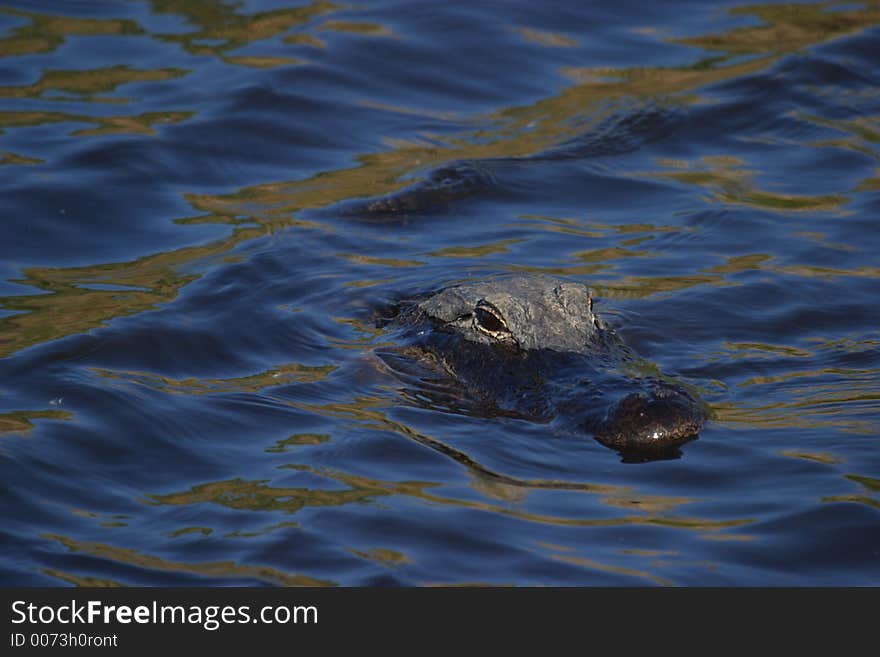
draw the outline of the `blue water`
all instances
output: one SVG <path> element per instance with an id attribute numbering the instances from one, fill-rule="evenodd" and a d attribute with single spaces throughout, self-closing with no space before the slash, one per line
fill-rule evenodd
<path id="1" fill-rule="evenodd" d="M 120 2 L 0 2 L 0 583 L 7 585 L 445 585 L 880 585 L 880 69 L 880 3 L 740 5 L 735 2 L 331 2 L 166 0 Z M 511 271 L 544 272 L 588 284 L 597 294 L 597 310 L 641 357 L 699 393 L 713 417 L 677 459 L 630 463 L 589 437 L 544 424 L 415 404 L 374 352 L 396 338 L 373 320 L 376 309 L 419 291 Z"/>

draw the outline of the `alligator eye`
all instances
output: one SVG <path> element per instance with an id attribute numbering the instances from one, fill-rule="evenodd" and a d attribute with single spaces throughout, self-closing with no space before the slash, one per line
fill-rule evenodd
<path id="1" fill-rule="evenodd" d="M 477 305 L 474 311 L 475 326 L 480 330 L 494 338 L 509 340 L 513 339 L 512 334 L 500 312 L 491 304 L 482 299 Z"/>

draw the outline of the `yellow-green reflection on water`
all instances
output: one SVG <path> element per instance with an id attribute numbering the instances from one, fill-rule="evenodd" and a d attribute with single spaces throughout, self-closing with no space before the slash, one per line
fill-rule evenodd
<path id="1" fill-rule="evenodd" d="M 564 554 L 554 554 L 550 556 L 553 560 L 578 566 L 593 570 L 597 570 L 614 574 L 646 579 L 662 586 L 672 586 L 673 582 L 648 572 L 621 566 L 613 566 L 580 556 Z"/>
<path id="2" fill-rule="evenodd" d="M 741 360 L 750 362 L 772 360 L 776 366 L 775 373 L 752 376 L 738 382 L 736 387 L 763 401 L 749 405 L 742 400 L 735 402 L 718 402 L 713 404 L 714 419 L 720 422 L 759 428 L 799 428 L 803 429 L 832 428 L 855 434 L 876 435 L 880 430 L 880 425 L 869 411 L 880 399 L 880 368 L 827 367 L 778 371 L 786 361 L 793 368 L 801 367 L 799 361 L 813 361 L 874 352 L 879 340 L 861 336 L 857 339 L 846 337 L 830 339 L 817 335 L 796 346 L 776 344 L 724 342 L 721 349 L 704 355 L 706 363 L 720 363 Z M 765 401 L 771 393 L 784 388 L 786 401 Z"/>
<path id="3" fill-rule="evenodd" d="M 863 400 L 857 396 L 841 397 L 834 400 L 834 407 L 825 410 L 822 405 L 829 401 L 822 396 L 828 392 L 819 391 L 812 394 L 810 401 L 793 403 L 779 402 L 746 406 L 742 403 L 719 402 L 712 405 L 713 417 L 717 422 L 750 427 L 770 429 L 789 428 L 813 429 L 828 428 L 850 433 L 866 435 L 876 435 L 878 428 L 876 421 L 851 419 L 851 413 L 845 405 Z M 813 387 L 808 387 L 807 391 L 813 391 Z"/>
<path id="4" fill-rule="evenodd" d="M 682 93 L 710 83 L 732 78 L 766 68 L 777 60 L 775 55 L 747 62 L 713 68 L 649 68 L 609 71 L 580 71 L 574 78 L 585 81 L 564 89 L 561 93 L 528 106 L 505 109 L 491 115 L 489 127 L 454 137 L 431 135 L 432 146 L 409 142 L 389 151 L 362 155 L 358 167 L 322 173 L 305 181 L 255 186 L 227 196 L 190 195 L 190 202 L 209 216 L 226 217 L 249 213 L 241 201 L 252 211 L 255 202 L 270 212 L 289 214 L 305 208 L 322 207 L 349 198 L 375 196 L 392 193 L 410 183 L 402 179 L 406 173 L 438 166 L 455 159 L 475 159 L 497 157 L 524 157 L 541 151 L 581 134 L 606 113 L 607 102 L 628 98 L 651 98 Z M 797 200 L 756 192 L 751 201 L 787 207 L 786 203 L 797 204 Z M 866 27 L 877 21 L 873 12 L 850 12 L 851 22 Z M 767 15 L 783 24 L 793 19 L 790 11 Z M 612 81 L 597 81 L 597 76 L 605 78 L 610 72 L 616 78 Z M 814 43 L 828 37 L 816 31 Z"/>
<path id="5" fill-rule="evenodd" d="M 224 538 L 252 538 L 259 537 L 280 529 L 295 528 L 300 527 L 299 523 L 288 521 L 282 521 L 284 522 L 275 523 L 259 529 L 251 531 L 237 530 L 224 535 Z"/>
<path id="6" fill-rule="evenodd" d="M 210 503 L 237 510 L 295 513 L 306 507 L 320 507 L 371 502 L 377 497 L 392 496 L 412 497 L 434 505 L 448 506 L 502 515 L 534 523 L 562 526 L 591 527 L 605 527 L 631 525 L 650 525 L 704 532 L 740 527 L 755 521 L 751 518 L 724 520 L 714 520 L 685 516 L 670 515 L 665 512 L 678 502 L 671 497 L 655 508 L 651 508 L 654 496 L 639 496 L 631 493 L 629 510 L 636 509 L 644 514 L 613 517 L 589 518 L 562 517 L 530 512 L 519 508 L 471 500 L 453 498 L 431 493 L 427 489 L 441 487 L 439 483 L 412 481 L 384 481 L 322 468 L 291 464 L 284 468 L 311 474 L 346 485 L 347 489 L 314 489 L 302 487 L 279 487 L 268 485 L 267 481 L 236 479 L 196 485 L 184 492 L 146 495 L 145 502 L 154 505 L 186 505 Z M 637 497 L 641 497 L 648 503 L 640 503 Z M 611 500 L 620 500 L 612 495 Z"/>
<path id="7" fill-rule="evenodd" d="M 871 155 L 871 157 L 877 158 L 877 153 L 864 147 L 880 143 L 880 115 L 861 116 L 850 119 L 834 119 L 799 113 L 798 118 L 823 126 L 833 128 L 849 135 L 849 139 L 821 142 L 815 145 L 831 145 L 852 148 Z"/>
<path id="8" fill-rule="evenodd" d="M 383 330 L 377 327 L 371 322 L 356 318 L 333 317 L 333 322 L 351 327 L 355 332 L 359 334 L 359 337 L 342 339 L 334 338 L 329 338 L 328 343 L 341 349 L 347 349 L 361 351 L 367 345 L 377 348 L 385 346 L 393 346 L 392 342 L 376 342 L 376 338 L 383 334 Z"/>
<path id="9" fill-rule="evenodd" d="M 278 441 L 272 447 L 268 447 L 264 450 L 269 453 L 283 453 L 289 451 L 292 446 L 311 445 L 318 445 L 330 440 L 330 436 L 326 434 L 304 433 L 299 433 Z"/>
<path id="10" fill-rule="evenodd" d="M 285 36 L 282 40 L 283 43 L 290 44 L 308 46 L 316 48 L 326 48 L 326 43 L 317 37 L 313 35 L 305 33 L 296 33 L 291 35 Z"/>
<path id="11" fill-rule="evenodd" d="M 360 254 L 340 253 L 336 256 L 357 264 L 375 266 L 398 268 L 419 267 L 427 264 L 422 261 L 401 259 L 378 257 L 373 257 Z"/>
<path id="12" fill-rule="evenodd" d="M 814 356 L 809 350 L 781 345 L 775 345 L 759 343 L 746 343 L 724 342 L 722 345 L 724 356 L 731 358 L 743 358 L 754 359 L 786 357 L 799 358 L 808 358 Z"/>
<path id="13" fill-rule="evenodd" d="M 825 233 L 817 231 L 799 231 L 794 233 L 794 235 L 818 244 L 824 247 L 844 251 L 856 251 L 859 249 L 855 246 L 850 244 L 839 242 L 831 242 Z"/>
<path id="14" fill-rule="evenodd" d="M 181 77 L 187 74 L 188 70 L 176 68 L 156 69 L 133 69 L 126 66 L 114 66 L 89 70 L 55 70 L 45 71 L 37 82 L 29 85 L 0 87 L 0 97 L 27 97 L 36 98 L 42 96 L 48 91 L 60 91 L 66 94 L 79 96 L 78 100 L 102 100 L 96 94 L 113 92 L 117 87 L 128 83 L 164 81 Z M 127 102 L 126 98 L 113 98 L 112 102 Z"/>
<path id="15" fill-rule="evenodd" d="M 294 363 L 279 366 L 270 370 L 249 376 L 224 379 L 200 379 L 192 377 L 180 380 L 145 372 L 131 372 L 93 368 L 93 372 L 101 377 L 138 383 L 167 393 L 193 395 L 208 394 L 252 392 L 258 392 L 266 388 L 291 383 L 314 382 L 322 380 L 336 369 L 334 365 L 318 366 L 308 366 Z"/>
<path id="16" fill-rule="evenodd" d="M 192 117 L 195 112 L 148 112 L 130 116 L 121 115 L 104 117 L 40 111 L 20 112 L 0 111 L 0 135 L 6 128 L 43 125 L 51 123 L 83 123 L 92 124 L 97 127 L 74 130 L 69 135 L 79 137 L 120 134 L 156 135 L 156 125 L 179 123 Z"/>
<path id="17" fill-rule="evenodd" d="M 880 267 L 863 266 L 851 269 L 845 269 L 804 264 L 776 265 L 773 261 L 773 256 L 766 254 L 748 254 L 725 258 L 724 265 L 716 265 L 704 270 L 710 273 L 733 274 L 751 271 L 767 271 L 782 274 L 810 278 L 861 277 L 875 278 L 880 276 Z M 853 250 L 857 247 L 845 246 L 846 250 Z"/>
<path id="18" fill-rule="evenodd" d="M 784 456 L 795 458 L 803 459 L 828 465 L 834 465 L 843 462 L 840 458 L 833 454 L 824 452 L 809 452 L 789 450 L 779 452 Z"/>
<path id="19" fill-rule="evenodd" d="M 249 481 L 241 479 L 228 480 L 197 485 L 184 492 L 147 496 L 147 503 L 158 505 L 186 505 L 206 503 L 212 503 L 236 510 L 296 512 L 305 507 L 338 506 L 354 502 L 365 502 L 377 496 L 388 495 L 395 491 L 393 486 L 390 491 L 388 486 L 364 484 L 343 490 L 312 489 L 303 487 L 275 487 L 268 485 L 266 480 Z M 397 485 L 399 491 L 414 490 L 431 484 L 414 482 L 404 482 Z"/>
<path id="20" fill-rule="evenodd" d="M 116 317 L 134 314 L 154 308 L 159 304 L 173 300 L 186 284 L 197 279 L 197 275 L 180 273 L 181 266 L 201 259 L 227 253 L 236 243 L 261 235 L 262 231 L 256 228 L 238 228 L 226 239 L 203 246 L 191 247 L 144 257 L 128 262 L 69 268 L 30 268 L 24 271 L 25 277 L 14 282 L 32 286 L 51 294 L 22 295 L 3 299 L 3 308 L 25 312 L 0 319 L 0 356 L 6 356 L 25 347 L 77 333 L 83 333 Z M 87 284 L 110 284 L 144 288 L 148 291 L 113 291 L 82 288 Z"/>
<path id="21" fill-rule="evenodd" d="M 366 550 L 358 550 L 350 547 L 349 551 L 360 558 L 377 563 L 385 567 L 394 568 L 402 566 L 411 562 L 410 558 L 403 553 L 396 550 L 385 548 L 373 548 Z"/>
<path id="22" fill-rule="evenodd" d="M 131 516 L 124 514 L 100 514 L 83 509 L 75 509 L 69 509 L 72 514 L 82 518 L 87 518 L 98 522 L 99 527 L 111 529 L 128 526 Z"/>
<path id="23" fill-rule="evenodd" d="M 651 255 L 649 251 L 641 251 L 631 250 L 617 246 L 597 249 L 581 251 L 573 254 L 574 258 L 587 262 L 605 262 L 622 258 L 643 257 Z"/>
<path id="24" fill-rule="evenodd" d="M 615 236 L 634 235 L 619 242 L 620 247 L 629 247 L 636 246 L 652 239 L 663 233 L 684 232 L 692 230 L 681 226 L 668 226 L 643 223 L 636 223 L 612 225 L 585 219 L 580 219 L 569 217 L 556 217 L 545 215 L 524 214 L 519 216 L 517 222 L 510 225 L 518 227 L 530 227 L 545 231 L 590 238 L 606 238 Z M 589 260 L 601 260 L 599 252 L 587 252 L 573 253 L 571 257 L 577 257 L 582 254 L 598 253 Z M 609 255 L 613 259 L 615 252 L 610 250 Z M 640 251 L 639 255 L 649 255 Z"/>
<path id="25" fill-rule="evenodd" d="M 877 170 L 877 175 L 871 178 L 864 179 L 860 183 L 856 189 L 856 191 L 880 191 L 880 170 Z"/>
<path id="26" fill-rule="evenodd" d="M 198 503 L 208 501 L 230 507 L 295 512 L 305 506 L 367 502 L 378 496 L 399 495 L 416 498 L 432 503 L 498 513 L 531 522 L 572 526 L 611 526 L 633 524 L 645 524 L 708 531 L 737 527 L 752 522 L 751 518 L 720 521 L 669 514 L 675 509 L 694 500 L 687 498 L 645 494 L 624 486 L 553 480 L 530 480 L 512 477 L 496 472 L 439 439 L 426 435 L 387 417 L 382 409 L 390 404 L 385 398 L 359 397 L 352 402 L 323 404 L 290 403 L 295 407 L 310 411 L 324 417 L 349 418 L 363 428 L 391 432 L 436 451 L 465 466 L 474 477 L 473 488 L 485 496 L 508 502 L 522 502 L 528 490 L 557 490 L 595 494 L 605 506 L 643 514 L 594 519 L 564 518 L 532 513 L 508 506 L 446 497 L 431 493 L 429 489 L 439 487 L 439 483 L 382 481 L 326 469 L 318 469 L 303 465 L 290 465 L 282 467 L 311 473 L 347 485 L 349 490 L 312 490 L 301 488 L 274 488 L 261 481 L 235 480 L 203 485 L 172 496 L 148 496 L 155 503 Z"/>
<path id="27" fill-rule="evenodd" d="M 327 586 L 335 583 L 298 574 L 290 574 L 267 566 L 241 565 L 231 561 L 224 561 L 192 563 L 170 561 L 132 549 L 117 547 L 101 543 L 81 541 L 58 534 L 44 534 L 42 538 L 59 543 L 73 553 L 80 553 L 91 557 L 115 562 L 133 567 L 164 572 L 173 572 L 213 578 L 242 579 L 252 579 L 279 586 Z"/>
<path id="28" fill-rule="evenodd" d="M 187 527 L 168 532 L 168 535 L 172 538 L 176 538 L 194 534 L 203 536 L 207 536 L 213 533 L 213 529 L 209 527 L 197 526 Z"/>
<path id="29" fill-rule="evenodd" d="M 76 18 L 72 17 L 44 15 L 10 8 L 0 8 L 0 12 L 9 15 L 29 19 L 30 23 L 12 29 L 8 36 L 0 37 L 0 57 L 16 56 L 51 52 L 55 50 L 71 36 L 121 35 L 142 35 L 145 31 L 133 21 L 129 20 Z"/>
<path id="30" fill-rule="evenodd" d="M 862 485 L 870 491 L 875 492 L 880 492 L 880 478 L 876 478 L 858 475 L 849 474 L 844 477 Z"/>
<path id="31" fill-rule="evenodd" d="M 880 501 L 871 497 L 860 495 L 836 495 L 834 496 L 827 496 L 822 498 L 822 502 L 832 502 L 834 503 L 845 502 L 861 504 L 872 508 L 880 510 Z"/>
<path id="32" fill-rule="evenodd" d="M 210 0 L 150 0 L 153 11 L 158 14 L 173 14 L 185 17 L 190 24 L 198 27 L 195 31 L 179 34 L 167 34 L 158 36 L 164 41 L 178 43 L 187 51 L 195 55 L 218 57 L 229 63 L 250 66 L 264 67 L 286 62 L 270 57 L 242 55 L 231 57 L 229 53 L 255 43 L 267 40 L 301 26 L 318 17 L 339 10 L 341 6 L 321 0 L 301 6 L 247 14 L 238 13 L 238 5 Z"/>
<path id="33" fill-rule="evenodd" d="M 577 40 L 562 34 L 525 27 L 515 29 L 517 33 L 526 40 L 546 47 L 565 48 L 570 48 L 578 46 Z"/>
<path id="34" fill-rule="evenodd" d="M 61 580 L 78 587 L 93 587 L 110 588 L 123 587 L 123 584 L 115 580 L 105 578 L 101 578 L 77 575 L 50 568 L 45 568 L 40 571 L 47 575 Z"/>
<path id="35" fill-rule="evenodd" d="M 720 203 L 746 205 L 758 208 L 782 212 L 791 211 L 838 211 L 849 199 L 843 195 L 837 194 L 812 196 L 783 194 L 757 189 L 752 180 L 756 172 L 743 168 L 743 162 L 730 158 L 713 158 L 702 157 L 698 162 L 679 164 L 671 171 L 650 172 L 638 174 L 645 177 L 665 178 L 704 188 L 711 193 L 711 198 Z M 683 166 L 689 170 L 682 171 Z"/>
<path id="36" fill-rule="evenodd" d="M 208 244 L 108 265 L 62 269 L 29 269 L 20 281 L 52 294 L 4 298 L 2 307 L 26 312 L 0 320 L 0 357 L 31 345 L 101 326 L 111 318 L 133 314 L 174 299 L 182 287 L 199 276 L 179 274 L 180 268 L 208 255 L 222 256 L 242 242 L 277 229 L 304 224 L 294 216 L 303 209 L 325 207 L 344 200 L 390 194 L 412 183 L 411 175 L 456 160 L 501 157 L 528 157 L 579 136 L 622 104 L 638 112 L 640 102 L 692 102 L 697 88 L 763 70 L 774 64 L 782 54 L 880 23 L 877 1 L 860 7 L 825 13 L 823 5 L 763 5 L 736 9 L 739 14 L 759 17 L 761 25 L 737 28 L 727 33 L 686 39 L 680 42 L 735 54 L 752 53 L 759 57 L 727 64 L 724 59 L 687 67 L 569 70 L 574 84 L 533 104 L 503 109 L 481 118 L 478 128 L 453 135 L 427 135 L 419 142 L 398 142 L 386 151 L 358 155 L 356 166 L 323 172 L 302 180 L 261 184 L 223 195 L 189 194 L 185 197 L 200 214 L 187 222 L 233 224 L 249 220 L 258 226 L 234 229 L 230 237 Z M 303 7 L 243 15 L 234 6 L 199 0 L 153 0 L 153 11 L 181 15 L 198 28 L 194 32 L 160 36 L 196 54 L 227 57 L 230 51 L 283 33 L 338 8 L 330 2 L 314 2 Z M 0 55 L 50 51 L 74 34 L 142 34 L 134 22 L 52 17 L 4 9 L 31 21 L 0 40 Z M 795 197 L 756 189 L 747 182 L 746 171 L 710 161 L 707 171 L 681 172 L 689 183 L 711 187 L 719 199 L 785 211 L 796 209 L 837 209 L 847 200 L 842 196 Z M 116 132 L 149 134 L 157 123 L 184 120 L 189 112 L 147 113 L 132 117 L 89 117 L 50 112 L 7 112 L 0 115 L 0 128 L 75 120 L 97 125 L 75 133 L 84 136 Z M 632 277 L 606 283 L 606 294 L 641 297 L 720 281 L 717 273 L 666 277 Z M 786 268 L 787 274 L 815 276 L 844 275 L 877 276 L 876 269 L 820 271 L 804 266 Z M 349 261 L 376 266 L 419 266 L 423 262 L 342 254 Z M 76 288 L 94 282 L 145 287 L 151 291 L 122 294 Z M 594 274 L 603 270 L 604 263 L 543 268 L 548 274 Z"/>
<path id="37" fill-rule="evenodd" d="M 334 20 L 335 21 L 327 21 L 321 24 L 318 29 L 369 36 L 387 37 L 393 35 L 393 31 L 387 27 L 376 23 Z"/>
<path id="38" fill-rule="evenodd" d="M 524 272 L 560 276 L 568 276 L 591 275 L 609 268 L 609 266 L 604 264 L 593 264 L 589 265 L 551 266 L 508 265 L 506 269 L 511 272 Z"/>
<path id="39" fill-rule="evenodd" d="M 0 413 L 0 435 L 5 434 L 14 434 L 23 435 L 30 431 L 34 428 L 33 420 L 43 419 L 60 420 L 69 420 L 73 418 L 73 413 L 63 410 L 35 410 L 31 411 L 15 411 Z"/>
<path id="40" fill-rule="evenodd" d="M 847 474 L 844 478 L 859 484 L 866 490 L 866 494 L 858 494 L 827 496 L 822 498 L 822 502 L 850 502 L 864 505 L 874 509 L 880 509 L 880 499 L 877 498 L 880 493 L 880 479 L 861 475 Z"/>
<path id="41" fill-rule="evenodd" d="M 302 64 L 303 60 L 293 57 L 263 56 L 228 56 L 224 58 L 227 63 L 254 68 L 263 68 L 265 69 Z"/>
<path id="42" fill-rule="evenodd" d="M 455 246 L 445 247 L 434 251 L 427 255 L 435 257 L 464 258 L 478 258 L 499 253 L 504 253 L 510 251 L 507 247 L 520 242 L 524 240 L 513 238 L 515 239 L 506 239 L 486 244 L 475 246 Z"/>
<path id="43" fill-rule="evenodd" d="M 731 15 L 756 17 L 762 21 L 763 25 L 739 27 L 723 34 L 675 39 L 674 42 L 731 54 L 775 54 L 798 51 L 816 43 L 859 31 L 870 25 L 880 22 L 880 9 L 877 2 L 865 2 L 845 8 L 835 1 L 817 4 L 784 4 L 752 5 L 737 7 L 730 10 Z"/>
<path id="44" fill-rule="evenodd" d="M 644 298 L 660 293 L 678 291 L 701 285 L 711 284 L 717 286 L 731 284 L 725 282 L 721 276 L 701 275 L 680 275 L 676 276 L 625 276 L 618 279 L 603 280 L 599 279 L 591 283 L 591 287 L 595 289 L 600 296 L 612 298 Z"/>
<path id="45" fill-rule="evenodd" d="M 2 152 L 0 155 L 0 165 L 34 165 L 43 163 L 45 160 L 20 155 L 10 152 Z"/>

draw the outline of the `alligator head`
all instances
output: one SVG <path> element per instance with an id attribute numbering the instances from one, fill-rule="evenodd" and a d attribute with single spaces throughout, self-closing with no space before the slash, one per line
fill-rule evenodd
<path id="1" fill-rule="evenodd" d="M 580 284 L 545 276 L 519 275 L 501 277 L 449 287 L 409 306 L 398 323 L 408 328 L 409 342 L 404 354 L 456 384 L 471 398 L 481 400 L 491 411 L 537 421 L 550 421 L 561 415 L 573 419 L 603 444 L 631 456 L 667 455 L 682 443 L 694 439 L 706 420 L 705 406 L 681 386 L 658 376 L 641 374 L 655 368 L 638 368 L 643 363 L 594 312 L 590 289 Z"/>

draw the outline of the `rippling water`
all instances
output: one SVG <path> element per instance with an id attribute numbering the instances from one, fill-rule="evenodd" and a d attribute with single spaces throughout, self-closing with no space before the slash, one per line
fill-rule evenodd
<path id="1" fill-rule="evenodd" d="M 0 581 L 8 585 L 753 584 L 880 585 L 880 68 L 880 2 L 744 5 L 729 2 L 292 2 L 285 0 L 20 1 L 0 3 L 0 487 Z M 395 337 L 373 321 L 374 310 L 417 291 L 510 271 L 544 272 L 587 283 L 598 293 L 598 310 L 643 358 L 700 392 L 713 418 L 678 459 L 628 464 L 589 437 L 509 417 L 484 417 L 415 404 L 374 354 Z"/>

